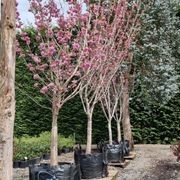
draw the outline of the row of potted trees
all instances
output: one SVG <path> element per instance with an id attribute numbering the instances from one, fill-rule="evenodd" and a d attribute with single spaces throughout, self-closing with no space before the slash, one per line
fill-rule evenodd
<path id="1" fill-rule="evenodd" d="M 24 58 L 28 68 L 33 74 L 34 86 L 40 89 L 40 92 L 45 95 L 52 104 L 52 122 L 50 158 L 50 165 L 31 166 L 30 171 L 31 172 L 30 179 L 37 176 L 51 176 L 50 179 L 56 176 L 67 178 L 66 169 L 72 170 L 74 166 L 81 168 L 82 177 L 89 177 L 84 174 L 97 170 L 99 171 L 92 178 L 107 176 L 107 163 L 106 159 L 107 149 L 112 149 L 113 145 L 111 136 L 112 132 L 111 127 L 111 122 L 119 112 L 117 122 L 118 128 L 120 124 L 121 114 L 118 109 L 119 106 L 121 111 L 123 97 L 127 97 L 128 91 L 122 94 L 115 96 L 116 89 L 120 88 L 121 90 L 126 89 L 128 85 L 126 75 L 130 72 L 129 65 L 132 60 L 130 57 L 130 48 L 138 33 L 140 25 L 141 7 L 141 2 L 127 1 L 128 0 L 118 1 L 66 1 L 68 9 L 65 14 L 55 1 L 51 0 L 46 2 L 37 0 L 30 0 L 30 12 L 34 15 L 35 21 L 35 28 L 23 28 L 19 22 L 20 30 L 18 36 L 17 49 L 21 59 Z M 85 152 L 80 150 L 76 159 L 76 165 L 62 164 L 58 163 L 58 124 L 59 113 L 63 105 L 78 94 L 80 96 L 84 110 L 87 116 L 87 143 Z M 110 117 L 107 117 L 110 137 L 109 146 L 103 145 L 101 152 L 92 152 L 91 145 L 92 145 L 93 113 L 96 104 L 101 101 L 106 116 L 110 109 L 113 107 Z M 115 100 L 107 102 L 104 96 L 108 96 Z M 117 144 L 121 144 L 119 135 Z M 85 165 L 89 170 L 83 169 Z M 69 173 L 69 177 L 73 178 Z"/>

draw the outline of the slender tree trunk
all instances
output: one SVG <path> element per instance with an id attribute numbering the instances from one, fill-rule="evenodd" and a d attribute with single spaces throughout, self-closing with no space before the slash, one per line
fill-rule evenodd
<path id="1" fill-rule="evenodd" d="M 58 128 L 57 121 L 59 112 L 59 108 L 56 103 L 57 103 L 57 101 L 53 101 L 52 117 L 52 123 L 51 138 L 51 159 L 50 159 L 51 161 L 50 162 L 51 166 L 55 166 L 58 165 Z"/>
<path id="2" fill-rule="evenodd" d="M 122 95 L 123 95 L 122 99 L 123 107 L 123 116 L 122 121 L 123 129 L 124 139 L 129 141 L 131 149 L 133 149 L 134 143 L 133 145 L 133 140 L 131 128 L 130 118 L 129 111 L 129 80 L 127 76 L 125 76 L 124 80 L 123 91 Z"/>
<path id="3" fill-rule="evenodd" d="M 109 144 L 112 145 L 112 130 L 111 121 L 108 121 L 108 126 L 109 140 Z"/>
<path id="4" fill-rule="evenodd" d="M 119 121 L 115 121 L 117 122 L 117 139 L 119 143 L 122 139 L 121 138 L 121 131 L 120 122 Z"/>
<path id="5" fill-rule="evenodd" d="M 15 11 L 15 0 L 2 0 L 1 5 L 0 14 L 1 12 L 0 19 L 0 180 L 13 180 L 13 163 L 12 165 L 13 158 L 13 132 L 14 128 L 15 108 L 15 86 L 14 88 L 15 80 L 15 41 L 16 35 L 15 16 L 16 18 Z"/>
<path id="6" fill-rule="evenodd" d="M 87 130 L 87 143 L 86 150 L 86 154 L 91 154 L 91 150 L 92 140 L 92 113 L 90 113 L 86 116 L 88 117 Z"/>

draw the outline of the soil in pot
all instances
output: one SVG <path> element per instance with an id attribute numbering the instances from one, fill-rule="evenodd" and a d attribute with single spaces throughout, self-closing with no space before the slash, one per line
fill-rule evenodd
<path id="1" fill-rule="evenodd" d="M 75 163 L 80 165 L 81 174 L 81 178 L 86 179 L 99 178 L 106 177 L 108 176 L 107 163 L 106 154 L 104 153 L 99 152 L 95 151 L 91 153 L 93 154 L 85 154 L 85 152 L 81 150 L 77 150 L 76 148 L 75 152 L 74 157 L 75 155 Z"/>
<path id="2" fill-rule="evenodd" d="M 43 164 L 31 166 L 29 168 L 29 174 L 30 180 L 43 180 L 48 179 L 65 180 L 80 180 L 80 170 L 79 165 L 77 165 L 69 163 L 59 163 L 59 165 L 57 166 L 51 166 L 48 164 Z"/>

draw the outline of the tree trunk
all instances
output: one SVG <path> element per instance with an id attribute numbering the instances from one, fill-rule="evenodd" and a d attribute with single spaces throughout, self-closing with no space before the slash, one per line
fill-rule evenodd
<path id="1" fill-rule="evenodd" d="M 60 108 L 57 105 L 57 101 L 54 101 L 53 99 L 52 116 L 52 123 L 51 138 L 51 157 L 50 162 L 51 166 L 55 166 L 58 165 L 58 127 L 57 122 L 59 111 Z"/>
<path id="2" fill-rule="evenodd" d="M 108 122 L 108 126 L 109 140 L 109 144 L 112 145 L 112 130 L 111 121 Z"/>
<path id="3" fill-rule="evenodd" d="M 119 143 L 122 139 L 121 138 L 121 131 L 120 122 L 119 121 L 115 121 L 117 122 L 117 139 Z"/>
<path id="4" fill-rule="evenodd" d="M 15 0 L 2 0 L 1 5 L 0 14 L 1 12 L 0 19 L 0 180 L 12 180 L 13 178 L 13 140 L 14 121 L 15 115 L 15 86 L 14 88 L 15 82 L 15 41 L 16 35 L 15 16 L 16 18 L 15 9 Z"/>
<path id="5" fill-rule="evenodd" d="M 86 116 L 88 116 L 87 131 L 87 143 L 86 150 L 86 154 L 91 154 L 91 150 L 92 140 L 92 113 L 90 113 Z"/>
<path id="6" fill-rule="evenodd" d="M 132 134 L 130 121 L 129 110 L 129 80 L 127 76 L 124 77 L 123 91 L 122 95 L 123 95 L 122 99 L 123 107 L 123 114 L 122 112 L 123 116 L 122 121 L 123 129 L 124 139 L 129 141 L 130 145 L 130 148 L 133 149 L 133 147 L 134 147 Z"/>

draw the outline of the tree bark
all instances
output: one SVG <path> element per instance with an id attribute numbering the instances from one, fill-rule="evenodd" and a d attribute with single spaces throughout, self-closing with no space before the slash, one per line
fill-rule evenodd
<path id="1" fill-rule="evenodd" d="M 52 107 L 53 105 L 52 110 L 52 123 L 51 138 L 51 154 L 50 152 L 51 156 L 50 161 L 51 166 L 55 166 L 58 165 L 58 127 L 57 123 L 59 111 L 60 108 L 57 106 L 57 102 L 54 98 L 53 102 Z"/>
<path id="2" fill-rule="evenodd" d="M 108 126 L 109 140 L 109 144 L 112 145 L 112 130 L 111 121 L 108 122 Z"/>
<path id="3" fill-rule="evenodd" d="M 119 143 L 122 139 L 121 138 L 121 131 L 120 122 L 119 121 L 115 121 L 117 122 L 117 139 Z"/>
<path id="4" fill-rule="evenodd" d="M 129 80 L 127 75 L 124 75 L 123 94 L 122 92 L 122 95 L 123 111 L 122 115 L 123 113 L 122 124 L 123 128 L 124 140 L 128 140 L 130 144 L 130 148 L 133 149 L 134 146 L 133 141 L 132 133 L 131 128 L 130 118 L 129 111 Z"/>
<path id="5" fill-rule="evenodd" d="M 13 132 L 14 128 L 15 108 L 15 52 L 16 54 L 15 46 L 16 30 L 15 21 L 16 14 L 15 9 L 15 0 L 2 0 L 0 14 L 1 12 L 0 21 L 0 179 L 5 180 L 12 180 L 13 178 Z"/>
<path id="6" fill-rule="evenodd" d="M 87 143 L 86 150 L 86 154 L 91 154 L 91 150 L 92 140 L 92 113 L 90 113 L 86 116 L 88 117 L 87 130 Z"/>

